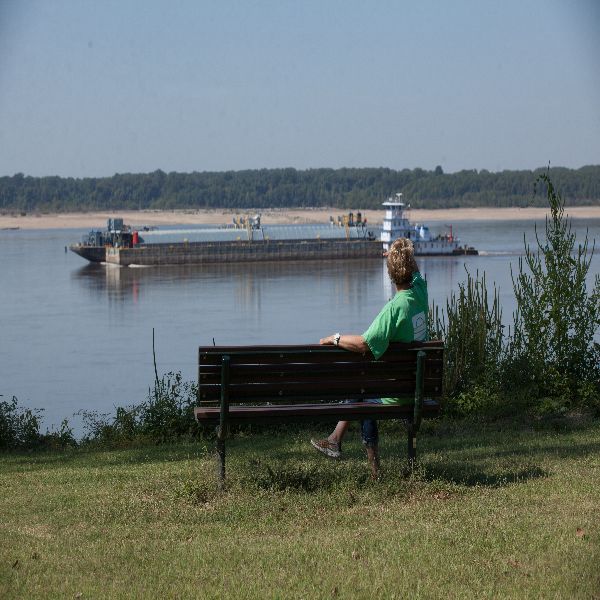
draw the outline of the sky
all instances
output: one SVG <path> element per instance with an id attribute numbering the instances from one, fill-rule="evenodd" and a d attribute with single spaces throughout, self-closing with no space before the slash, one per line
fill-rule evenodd
<path id="1" fill-rule="evenodd" d="M 0 0 L 0 175 L 99 177 L 122 173 L 214 171 L 268 168 L 374 167 L 434 169 L 438 164 L 447 172 L 471 169 L 496 171 L 554 166 L 578 167 L 600 163 L 600 2 L 596 0 L 271 0 Z"/>

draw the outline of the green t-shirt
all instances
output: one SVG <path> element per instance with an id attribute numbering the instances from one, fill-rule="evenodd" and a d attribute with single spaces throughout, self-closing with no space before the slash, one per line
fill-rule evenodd
<path id="1" fill-rule="evenodd" d="M 418 271 L 413 276 L 410 289 L 398 291 L 395 295 L 382 309 L 362 336 L 376 359 L 380 358 L 387 349 L 390 342 L 400 342 L 423 341 L 427 339 L 428 299 L 427 284 Z M 383 404 L 395 404 L 413 402 L 413 398 L 382 398 Z"/>

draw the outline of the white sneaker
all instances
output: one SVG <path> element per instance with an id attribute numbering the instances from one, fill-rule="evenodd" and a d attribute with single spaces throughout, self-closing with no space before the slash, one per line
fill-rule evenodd
<path id="1" fill-rule="evenodd" d="M 339 443 L 330 441 L 330 440 L 326 438 L 319 440 L 311 439 L 310 442 L 312 446 L 320 452 L 331 458 L 337 459 L 341 458 L 341 451 Z"/>

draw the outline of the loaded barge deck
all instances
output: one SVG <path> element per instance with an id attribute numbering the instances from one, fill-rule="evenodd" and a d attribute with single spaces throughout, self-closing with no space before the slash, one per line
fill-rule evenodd
<path id="1" fill-rule="evenodd" d="M 326 259 L 349 259 L 382 258 L 382 245 L 378 240 L 347 239 L 330 239 L 328 240 L 264 240 L 221 242 L 186 242 L 174 244 L 163 243 L 157 244 L 144 244 L 129 248 L 107 247 L 104 262 L 124 266 L 137 265 L 141 266 L 162 265 L 198 265 L 214 263 L 240 262 L 283 261 Z"/>

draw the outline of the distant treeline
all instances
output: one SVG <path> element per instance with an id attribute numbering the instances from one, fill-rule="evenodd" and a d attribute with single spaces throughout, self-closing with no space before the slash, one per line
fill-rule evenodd
<path id="1" fill-rule="evenodd" d="M 230 208 L 336 207 L 343 208 L 379 208 L 382 201 L 398 192 L 403 192 L 405 201 L 415 208 L 440 208 L 486 206 L 545 206 L 545 190 L 534 196 L 533 183 L 538 175 L 548 169 L 495 172 L 468 170 L 447 174 L 438 166 L 432 171 L 420 169 L 357 168 L 296 170 L 292 168 L 216 172 L 168 173 L 158 170 L 148 174 L 117 174 L 111 177 L 95 178 L 30 177 L 22 174 L 0 177 L 0 212 L 46 212 L 139 209 Z M 586 166 L 579 169 L 552 168 L 549 174 L 568 205 L 587 205 L 600 204 L 600 166 Z"/>

